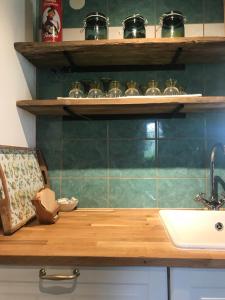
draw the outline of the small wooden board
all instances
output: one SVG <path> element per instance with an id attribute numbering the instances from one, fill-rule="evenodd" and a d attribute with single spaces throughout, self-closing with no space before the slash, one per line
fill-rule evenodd
<path id="1" fill-rule="evenodd" d="M 11 234 L 22 226 L 35 216 L 35 211 L 33 206 L 31 200 L 39 190 L 45 186 L 35 149 L 31 149 L 18 147 L 0 146 L 0 189 L 1 193 L 0 198 L 0 212 L 3 228 L 5 234 Z"/>

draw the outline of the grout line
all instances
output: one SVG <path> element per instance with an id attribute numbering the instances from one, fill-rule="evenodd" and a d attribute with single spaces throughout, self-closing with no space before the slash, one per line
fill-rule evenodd
<path id="1" fill-rule="evenodd" d="M 107 126 L 106 124 L 107 132 L 107 200 L 106 198 L 107 202 L 107 206 L 110 207 L 109 195 L 110 193 L 110 179 L 109 175 L 110 169 L 110 156 L 109 141 L 109 121 L 107 121 Z"/>
<path id="2" fill-rule="evenodd" d="M 204 140 L 205 152 L 205 192 L 207 196 L 208 190 L 208 168 L 207 155 L 208 145 L 207 128 L 207 122 L 206 113 L 204 113 L 204 136 L 205 142 Z M 206 78 L 207 77 L 203 76 L 203 95 L 205 94 L 206 90 Z M 202 68 L 202 73 L 205 74 L 206 72 L 206 65 L 203 65 Z M 203 22 L 203 36 L 205 36 L 205 25 Z M 205 6 L 204 4 L 203 10 L 204 16 L 204 21 L 205 19 Z"/>
<path id="3" fill-rule="evenodd" d="M 157 17 L 158 8 L 157 1 L 154 1 L 154 5 L 155 3 L 154 8 L 154 15 L 155 19 L 154 34 L 155 39 L 157 35 L 157 26 L 158 22 Z"/>
<path id="4" fill-rule="evenodd" d="M 160 204 L 159 197 L 159 179 L 158 181 L 159 175 L 159 122 L 160 121 L 156 120 L 155 125 L 155 135 L 156 139 L 155 144 L 155 150 L 156 166 L 156 178 L 157 176 L 156 183 L 156 199 L 157 207 L 159 207 L 159 202 Z"/>
<path id="5" fill-rule="evenodd" d="M 203 80 L 202 78 L 203 82 L 203 92 L 202 92 L 204 96 L 206 93 L 206 76 L 202 76 Z M 202 66 L 202 74 L 206 74 L 206 66 L 204 63 Z"/>
<path id="6" fill-rule="evenodd" d="M 206 14 L 205 0 L 202 0 L 202 11 L 203 15 L 202 16 L 203 30 L 203 38 L 205 35 L 205 28 Z M 204 79 L 204 76 L 203 77 Z"/>
<path id="7" fill-rule="evenodd" d="M 205 115 L 204 122 L 204 134 L 205 140 L 204 144 L 205 150 L 205 160 L 204 158 L 205 162 L 205 192 L 207 195 L 208 191 L 208 180 L 207 175 L 208 177 L 208 171 L 207 156 L 208 143 L 207 134 L 207 126 L 206 115 L 204 114 Z"/>
<path id="8" fill-rule="evenodd" d="M 150 140 L 155 141 L 156 139 L 156 137 L 152 138 L 141 137 L 133 138 L 128 138 L 124 137 L 118 138 L 112 138 L 109 137 L 105 138 L 75 138 L 65 139 L 63 140 L 67 142 L 70 141 L 91 141 L 97 141 L 95 140 L 105 141 L 109 140 L 110 141 L 146 141 Z M 204 137 L 194 137 L 182 136 L 180 137 L 157 137 L 158 140 L 188 140 L 186 139 L 193 140 L 204 140 Z M 40 144 L 42 144 L 41 142 Z"/>
<path id="9" fill-rule="evenodd" d="M 110 13 L 109 10 L 109 0 L 106 0 L 106 7 L 107 15 L 108 17 Z"/>
<path id="10" fill-rule="evenodd" d="M 60 198 L 62 198 L 62 186 L 63 170 L 63 164 L 64 166 L 63 157 L 64 142 L 63 135 L 63 120 L 61 117 L 61 133 L 62 135 L 60 149 L 61 147 L 60 151 L 61 149 L 61 155 L 60 170 L 59 186 L 60 190 Z"/>
<path id="11" fill-rule="evenodd" d="M 80 180 L 81 179 L 89 179 L 93 180 L 100 179 L 120 180 L 188 180 L 205 179 L 205 177 L 119 177 L 107 176 L 103 177 L 99 176 L 94 177 L 82 176 L 78 177 L 70 176 L 64 176 L 63 179 L 68 179 L 66 180 L 72 179 L 76 180 L 76 179 Z M 52 179 L 57 179 L 60 177 L 55 177 L 51 176 Z"/>
<path id="12" fill-rule="evenodd" d="M 125 141 L 130 140 L 153 140 L 156 138 L 147 138 L 143 137 L 142 139 L 142 137 L 134 138 L 113 138 L 107 137 L 105 138 L 69 138 L 69 139 L 67 138 L 64 140 L 69 141 L 94 141 L 99 140 L 103 141 L 112 140 L 127 140 Z"/>

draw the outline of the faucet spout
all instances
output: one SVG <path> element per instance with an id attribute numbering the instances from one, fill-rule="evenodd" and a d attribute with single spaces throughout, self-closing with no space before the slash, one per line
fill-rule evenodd
<path id="1" fill-rule="evenodd" d="M 214 172 L 215 170 L 215 161 L 216 153 L 217 149 L 220 149 L 223 153 L 225 156 L 225 147 L 224 145 L 220 143 L 215 143 L 217 144 L 213 145 L 210 156 L 210 182 L 211 192 L 210 199 L 208 200 L 203 196 L 205 196 L 204 193 L 202 193 L 198 194 L 195 198 L 196 201 L 200 202 L 209 209 L 216 210 L 220 209 L 224 204 L 225 202 L 225 195 L 223 194 L 221 199 L 218 198 L 218 193 L 216 189 Z"/>
<path id="2" fill-rule="evenodd" d="M 215 168 L 215 156 L 217 149 L 220 149 L 223 153 L 225 156 L 225 146 L 219 142 L 212 147 L 210 158 L 210 175 L 211 193 L 211 201 L 218 200 L 218 194 L 215 187 L 215 178 L 214 174 Z"/>

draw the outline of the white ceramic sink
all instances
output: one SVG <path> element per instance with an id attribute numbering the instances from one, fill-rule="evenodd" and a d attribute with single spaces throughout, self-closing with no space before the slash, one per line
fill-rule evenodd
<path id="1" fill-rule="evenodd" d="M 164 224 L 173 243 L 178 247 L 182 248 L 203 249 L 213 249 L 217 250 L 221 249 L 225 249 L 225 211 L 192 210 L 160 210 L 160 216 Z M 216 228 L 219 227 L 219 230 Z"/>

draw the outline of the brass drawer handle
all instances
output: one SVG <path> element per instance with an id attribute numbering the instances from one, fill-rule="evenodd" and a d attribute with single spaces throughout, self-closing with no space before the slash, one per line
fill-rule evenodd
<path id="1" fill-rule="evenodd" d="M 77 278 L 78 276 L 79 278 L 80 273 L 79 269 L 75 269 L 73 270 L 73 274 L 71 275 L 62 275 L 56 274 L 48 275 L 47 276 L 46 271 L 43 267 L 39 272 L 39 278 L 43 280 L 52 280 L 56 281 L 69 280 L 73 280 Z"/>

